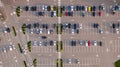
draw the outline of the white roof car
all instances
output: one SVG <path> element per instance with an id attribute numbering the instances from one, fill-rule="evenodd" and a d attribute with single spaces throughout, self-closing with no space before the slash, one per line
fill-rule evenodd
<path id="1" fill-rule="evenodd" d="M 85 41 L 85 45 L 88 46 L 88 41 Z"/>
<path id="2" fill-rule="evenodd" d="M 87 13 L 88 6 L 85 6 L 85 10 Z"/>
<path id="3" fill-rule="evenodd" d="M 119 29 L 116 29 L 116 34 L 119 34 Z"/>
<path id="4" fill-rule="evenodd" d="M 42 5 L 42 10 L 45 10 L 45 5 Z"/>
<path id="5" fill-rule="evenodd" d="M 74 11 L 74 6 L 71 6 L 71 11 Z"/>
<path id="6" fill-rule="evenodd" d="M 9 47 L 10 52 L 11 51 L 13 50 L 13 46 L 11 44 Z"/>
<path id="7" fill-rule="evenodd" d="M 42 42 L 39 42 L 39 46 L 43 45 L 42 44 Z"/>
<path id="8" fill-rule="evenodd" d="M 2 50 L 5 54 L 7 52 L 6 48 L 2 48 Z"/>
<path id="9" fill-rule="evenodd" d="M 97 46 L 97 41 L 93 41 L 93 45 L 96 46 Z"/>
<path id="10" fill-rule="evenodd" d="M 75 30 L 73 29 L 71 29 L 71 33 L 74 34 L 75 32 Z"/>
<path id="11" fill-rule="evenodd" d="M 43 6 L 46 8 L 43 10 L 47 11 L 47 5 Z"/>
<path id="12" fill-rule="evenodd" d="M 56 11 L 53 11 L 55 17 L 56 15 L 57 17 Z"/>
<path id="13" fill-rule="evenodd" d="M 80 29 L 82 29 L 82 23 L 80 23 L 79 26 Z"/>

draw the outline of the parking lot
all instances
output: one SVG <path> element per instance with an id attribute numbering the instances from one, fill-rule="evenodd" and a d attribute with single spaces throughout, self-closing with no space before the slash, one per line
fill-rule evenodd
<path id="1" fill-rule="evenodd" d="M 25 64 L 22 62 L 25 61 L 28 67 L 34 67 L 33 59 L 37 59 L 37 67 L 110 67 L 114 67 L 114 62 L 119 59 L 120 55 L 120 45 L 119 47 L 120 41 L 120 32 L 119 34 L 120 28 L 120 5 L 113 9 L 114 6 L 119 4 L 116 0 L 108 0 L 106 1 L 102 0 L 98 1 L 86 0 L 85 1 L 79 0 L 24 0 L 26 1 L 20 0 L 1 0 L 4 5 L 5 12 L 7 16 L 7 20 L 3 22 L 2 20 L 0 23 L 0 59 L 0 67 L 24 67 Z M 22 50 L 22 52 L 20 51 L 20 47 L 21 45 Z M 20 10 L 20 14 L 19 16 L 19 11 L 16 10 Z M 60 61 L 62 58 L 62 62 Z M 19 47 L 18 44 L 20 44 L 20 45 Z M 113 11 L 116 10 L 115 12 Z M 57 65 L 58 62 L 58 66 Z"/>

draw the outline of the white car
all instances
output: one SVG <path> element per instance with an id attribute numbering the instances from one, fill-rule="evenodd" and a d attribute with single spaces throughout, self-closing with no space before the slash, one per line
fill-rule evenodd
<path id="1" fill-rule="evenodd" d="M 42 44 L 42 42 L 39 42 L 39 46 L 43 45 Z"/>
<path id="2" fill-rule="evenodd" d="M 71 6 L 71 11 L 74 11 L 74 6 Z"/>
<path id="3" fill-rule="evenodd" d="M 45 10 L 45 5 L 42 5 L 42 10 Z"/>
<path id="4" fill-rule="evenodd" d="M 87 13 L 88 6 L 85 6 L 85 10 Z"/>
<path id="5" fill-rule="evenodd" d="M 75 32 L 75 30 L 73 29 L 71 29 L 71 34 L 74 34 Z"/>
<path id="6" fill-rule="evenodd" d="M 45 5 L 45 9 L 43 10 L 47 11 L 47 5 Z"/>
<path id="7" fill-rule="evenodd" d="M 82 23 L 80 23 L 79 26 L 80 29 L 82 29 Z"/>
<path id="8" fill-rule="evenodd" d="M 13 46 L 11 44 L 9 47 L 10 52 L 11 51 L 13 50 Z"/>
<path id="9" fill-rule="evenodd" d="M 97 46 L 97 41 L 93 41 L 93 45 L 96 46 Z"/>
<path id="10" fill-rule="evenodd" d="M 119 34 L 119 29 L 116 29 L 116 34 Z"/>
<path id="11" fill-rule="evenodd" d="M 88 41 L 85 41 L 85 45 L 88 46 Z"/>
<path id="12" fill-rule="evenodd" d="M 55 17 L 56 15 L 57 17 L 56 11 L 53 11 Z"/>

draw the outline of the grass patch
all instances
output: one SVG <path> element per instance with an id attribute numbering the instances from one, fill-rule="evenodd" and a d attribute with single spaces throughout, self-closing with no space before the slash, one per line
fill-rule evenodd
<path id="1" fill-rule="evenodd" d="M 33 63 L 34 67 L 37 67 L 37 61 L 36 57 L 33 61 Z"/>
<path id="2" fill-rule="evenodd" d="M 59 24 L 56 24 L 56 33 L 59 34 Z"/>
<path id="3" fill-rule="evenodd" d="M 59 51 L 59 42 L 57 40 L 56 45 L 56 49 L 58 53 Z"/>
<path id="4" fill-rule="evenodd" d="M 31 51 L 31 45 L 32 47 L 31 41 L 28 41 L 27 43 L 27 47 L 29 51 L 30 53 Z"/>
<path id="5" fill-rule="evenodd" d="M 59 67 L 59 60 L 57 58 L 56 63 L 56 67 Z"/>
<path id="6" fill-rule="evenodd" d="M 64 60 L 60 59 L 60 67 L 63 67 L 63 61 Z"/>
<path id="7" fill-rule="evenodd" d="M 23 24 L 22 27 L 22 31 L 24 35 L 26 32 L 26 24 Z"/>
<path id="8" fill-rule="evenodd" d="M 16 14 L 19 18 L 20 16 L 20 7 L 19 5 L 16 9 Z"/>
<path id="9" fill-rule="evenodd" d="M 60 43 L 60 51 L 63 51 L 63 44 L 61 40 Z"/>
<path id="10" fill-rule="evenodd" d="M 19 42 L 18 44 L 18 48 L 19 46 L 20 53 L 24 53 L 23 52 L 22 48 Z"/>
<path id="11" fill-rule="evenodd" d="M 27 65 L 26 61 L 23 61 L 25 67 L 27 67 Z"/>
<path id="12" fill-rule="evenodd" d="M 13 31 L 15 36 L 17 36 L 17 34 L 14 26 L 12 26 Z"/>
<path id="13" fill-rule="evenodd" d="M 119 60 L 114 63 L 115 67 L 120 67 L 120 60 Z"/>

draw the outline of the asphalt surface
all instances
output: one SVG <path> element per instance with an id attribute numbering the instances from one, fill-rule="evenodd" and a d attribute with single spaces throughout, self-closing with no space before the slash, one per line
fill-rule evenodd
<path id="1" fill-rule="evenodd" d="M 26 1 L 20 0 L 1 0 L 4 6 L 3 7 L 5 12 L 3 13 L 6 13 L 7 17 L 6 21 L 2 22 L 0 22 L 0 28 L 6 27 L 10 27 L 11 31 L 10 33 L 2 33 L 4 32 L 0 31 L 0 67 L 24 67 L 23 61 L 25 60 L 27 63 L 28 67 L 33 67 L 33 59 L 36 58 L 37 60 L 37 66 L 40 67 L 56 67 L 56 59 L 61 58 L 63 59 L 63 67 L 114 67 L 114 62 L 119 59 L 120 55 L 120 45 L 119 47 L 120 41 L 120 34 L 113 33 L 112 29 L 110 27 L 110 23 L 113 22 L 115 23 L 120 22 L 120 12 L 116 12 L 116 14 L 114 15 L 110 14 L 110 13 L 109 9 L 111 5 L 114 5 L 118 2 L 114 0 L 106 0 L 108 1 L 100 0 L 101 1 L 95 0 L 83 0 L 85 1 L 79 0 L 32 0 L 24 0 Z M 23 7 L 27 5 L 31 6 L 35 6 L 36 5 L 39 9 L 36 11 L 42 11 L 41 9 L 41 5 L 44 5 L 42 4 L 49 5 L 59 5 L 63 6 L 74 5 L 85 5 L 90 6 L 94 5 L 97 6 L 101 4 L 103 4 L 106 8 L 106 10 L 102 11 L 102 16 L 97 16 L 93 17 L 90 13 L 86 13 L 86 17 L 82 17 L 77 14 L 81 13 L 78 11 L 74 11 L 74 13 L 73 17 L 68 17 L 64 16 L 60 17 L 50 17 L 50 12 L 46 11 L 45 12 L 45 16 L 41 17 L 36 16 L 35 17 L 34 12 L 30 11 L 26 12 L 27 11 L 21 10 L 20 18 L 15 15 L 15 9 L 18 5 L 19 6 Z M 29 23 L 34 24 L 32 23 L 37 22 L 41 24 L 46 23 L 49 25 L 51 25 L 54 23 L 71 23 L 71 24 L 75 23 L 82 24 L 82 29 L 80 29 L 80 33 L 78 34 L 72 34 L 71 35 L 70 30 L 63 31 L 63 33 L 59 35 L 56 34 L 56 30 L 53 29 L 53 33 L 51 34 L 47 34 L 45 29 L 43 34 L 38 34 L 40 35 L 35 34 L 31 34 L 27 32 L 26 32 L 25 36 L 22 32 L 21 29 L 22 24 L 24 23 L 28 24 Z M 38 42 L 46 41 L 50 41 L 48 40 L 61 41 L 63 42 L 63 51 L 61 52 L 57 52 L 56 50 L 56 46 L 49 46 L 51 45 L 43 46 L 33 46 L 32 44 L 32 52 L 29 52 L 27 49 L 27 42 L 30 41 L 40 41 Z M 77 40 L 75 41 L 82 40 L 87 40 L 94 41 L 94 40 L 103 42 L 103 45 L 101 46 L 93 46 L 93 45 L 86 47 L 87 46 L 82 46 L 77 43 L 76 46 L 71 46 L 70 43 L 71 40 Z M 97 31 L 99 30 L 93 28 L 91 24 L 95 22 L 97 23 L 101 26 L 98 28 L 103 30 L 103 34 L 99 34 Z M 18 47 L 17 43 L 20 43 L 22 47 L 22 48 L 26 50 L 26 54 L 21 54 Z M 13 34 L 12 27 L 13 26 L 14 26 L 16 30 L 17 34 L 16 38 Z M 11 52 L 8 47 L 9 45 L 13 45 L 16 47 Z M 47 39 L 44 40 L 39 38 L 40 36 L 44 36 L 43 35 L 47 36 Z M 69 59 L 73 59 L 72 63 L 67 63 L 66 60 Z M 2 49 L 4 46 L 7 50 L 5 54 L 2 50 Z M 74 59 L 78 59 L 79 61 L 79 63 L 77 65 L 74 61 Z"/>

